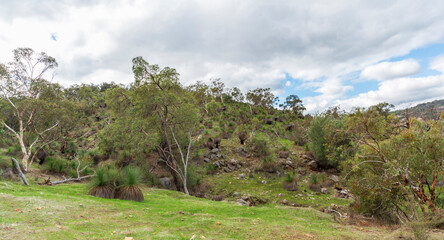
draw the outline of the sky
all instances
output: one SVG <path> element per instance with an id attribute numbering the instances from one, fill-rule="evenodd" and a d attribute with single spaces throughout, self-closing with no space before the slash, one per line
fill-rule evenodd
<path id="1" fill-rule="evenodd" d="M 131 69 L 131 59 L 142 55 L 149 63 L 176 68 L 180 74 L 182 85 L 189 85 L 199 80 L 208 82 L 213 78 L 220 78 L 228 88 L 236 86 L 244 91 L 257 88 L 269 88 L 282 100 L 293 93 L 301 98 L 309 113 L 319 113 L 332 106 L 339 106 L 347 111 L 357 106 L 366 107 L 382 102 L 392 103 L 398 108 L 410 107 L 420 103 L 444 98 L 444 1 L 408 0 L 399 1 L 359 0 L 342 1 L 248 0 L 164 0 L 160 1 L 114 0 L 34 0 L 0 0 L 0 63 L 6 63 L 12 60 L 12 50 L 19 47 L 28 47 L 55 57 L 59 64 L 52 81 L 68 86 L 74 84 L 112 82 L 128 84 L 134 81 Z"/>

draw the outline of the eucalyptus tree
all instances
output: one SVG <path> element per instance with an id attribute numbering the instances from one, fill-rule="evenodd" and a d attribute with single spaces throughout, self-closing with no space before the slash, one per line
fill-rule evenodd
<path id="1" fill-rule="evenodd" d="M 135 82 L 128 91 L 117 88 L 113 90 L 112 98 L 108 101 L 115 114 L 120 112 L 120 118 L 124 115 L 129 116 L 127 119 L 133 120 L 132 129 L 140 129 L 133 134 L 144 134 L 149 140 L 150 144 L 154 146 L 161 159 L 171 171 L 176 187 L 180 191 L 180 180 L 185 193 L 189 194 L 188 186 L 189 166 L 193 140 L 192 135 L 194 129 L 198 123 L 199 118 L 194 98 L 192 94 L 184 89 L 179 82 L 179 75 L 175 69 L 167 67 L 161 69 L 158 65 L 153 65 L 149 63 L 141 57 L 137 57 L 133 59 L 133 71 L 135 78 Z"/>
<path id="2" fill-rule="evenodd" d="M 43 53 L 36 54 L 31 48 L 18 48 L 13 51 L 14 56 L 13 61 L 6 65 L 0 65 L 0 96 L 2 100 L 8 104 L 1 112 L 0 123 L 13 134 L 19 144 L 22 154 L 22 164 L 26 172 L 35 157 L 32 153 L 34 147 L 41 148 L 55 140 L 55 136 L 54 130 L 59 126 L 59 121 L 54 118 L 58 115 L 52 113 L 59 108 L 52 100 L 59 99 L 62 93 L 60 85 L 55 84 L 51 84 L 43 78 L 59 65 L 53 57 Z"/>

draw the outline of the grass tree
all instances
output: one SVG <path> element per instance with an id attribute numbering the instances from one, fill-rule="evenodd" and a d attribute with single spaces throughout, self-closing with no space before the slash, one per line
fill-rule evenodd
<path id="1" fill-rule="evenodd" d="M 96 172 L 94 176 L 89 184 L 89 195 L 96 196 L 94 197 L 109 198 L 113 198 L 114 196 L 114 192 L 115 184 L 117 177 L 118 173 L 116 169 L 109 168 L 105 167 L 100 167 L 96 169 Z"/>
<path id="2" fill-rule="evenodd" d="M 48 117 L 48 115 L 54 116 L 58 115 L 50 113 L 58 109 L 57 104 L 48 100 L 57 98 L 61 88 L 55 84 L 50 84 L 43 79 L 50 71 L 58 66 L 56 60 L 44 53 L 35 54 L 33 50 L 29 48 L 18 48 L 13 51 L 14 55 L 14 60 L 7 65 L 0 64 L 0 96 L 3 103 L 3 108 L 1 112 L 0 123 L 13 134 L 17 141 L 22 153 L 22 164 L 26 172 L 35 158 L 35 154 L 32 154 L 34 148 L 39 149 L 48 144 L 54 141 L 54 130 L 60 125 L 58 120 Z"/>
<path id="3" fill-rule="evenodd" d="M 143 193 L 139 187 L 141 180 L 141 174 L 139 169 L 130 166 L 126 166 L 121 172 L 121 174 L 118 188 L 115 194 L 115 198 L 123 200 L 128 200 L 142 202 L 144 201 Z"/>

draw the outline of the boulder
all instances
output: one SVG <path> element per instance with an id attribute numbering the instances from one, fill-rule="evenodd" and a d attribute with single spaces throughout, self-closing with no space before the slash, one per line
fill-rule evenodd
<path id="1" fill-rule="evenodd" d="M 340 181 L 339 177 L 336 175 L 331 175 L 330 178 L 332 181 L 336 182 L 336 183 Z"/>
<path id="2" fill-rule="evenodd" d="M 210 153 L 215 154 L 216 154 L 220 151 L 219 150 L 218 148 L 213 148 L 210 152 Z"/>
<path id="3" fill-rule="evenodd" d="M 273 123 L 273 119 L 265 119 L 265 121 L 264 122 L 268 125 L 272 125 Z"/>
<path id="4" fill-rule="evenodd" d="M 244 173 L 243 173 L 239 175 L 238 179 L 244 179 L 246 177 Z"/>
<path id="5" fill-rule="evenodd" d="M 166 177 L 161 178 L 159 179 L 159 183 L 160 183 L 162 187 L 169 189 L 171 189 L 171 182 L 170 178 Z"/>
<path id="6" fill-rule="evenodd" d="M 308 161 L 307 166 L 308 168 L 313 171 L 317 171 L 318 169 L 318 165 L 316 161 L 313 160 L 309 162 Z"/>
<path id="7" fill-rule="evenodd" d="M 329 192 L 330 191 L 326 188 L 322 188 L 321 187 L 320 192 L 324 194 L 328 194 Z"/>
<path id="8" fill-rule="evenodd" d="M 208 158 L 204 158 L 204 162 L 209 163 L 211 160 Z"/>
<path id="9" fill-rule="evenodd" d="M 279 152 L 279 157 L 282 158 L 286 159 L 289 158 L 290 152 L 288 151 L 281 151 L 283 152 Z"/>
<path id="10" fill-rule="evenodd" d="M 327 179 L 327 180 L 321 183 L 321 186 L 324 188 L 332 187 L 334 186 L 336 182 L 330 179 Z"/>
<path id="11" fill-rule="evenodd" d="M 236 149 L 236 153 L 240 156 L 242 157 L 246 157 L 247 155 L 247 151 L 242 147 L 240 147 Z"/>

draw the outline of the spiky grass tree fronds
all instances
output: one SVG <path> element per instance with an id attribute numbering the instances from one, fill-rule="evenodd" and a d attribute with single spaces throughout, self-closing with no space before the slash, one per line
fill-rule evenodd
<path id="1" fill-rule="evenodd" d="M 134 201 L 143 202 L 144 198 L 143 193 L 139 187 L 141 180 L 141 174 L 139 169 L 137 168 L 132 167 L 128 166 L 129 167 L 124 168 L 122 172 L 121 173 L 121 179 L 119 183 L 121 184 L 116 192 L 115 197 L 115 198 L 123 200 L 130 200 Z"/>
<path id="2" fill-rule="evenodd" d="M 117 177 L 117 171 L 114 169 L 109 168 L 105 167 L 100 167 L 98 168 L 97 168 L 95 176 L 90 183 L 90 188 L 89 195 L 90 195 L 103 198 L 113 198 L 114 196 L 114 189 L 115 181 Z"/>

